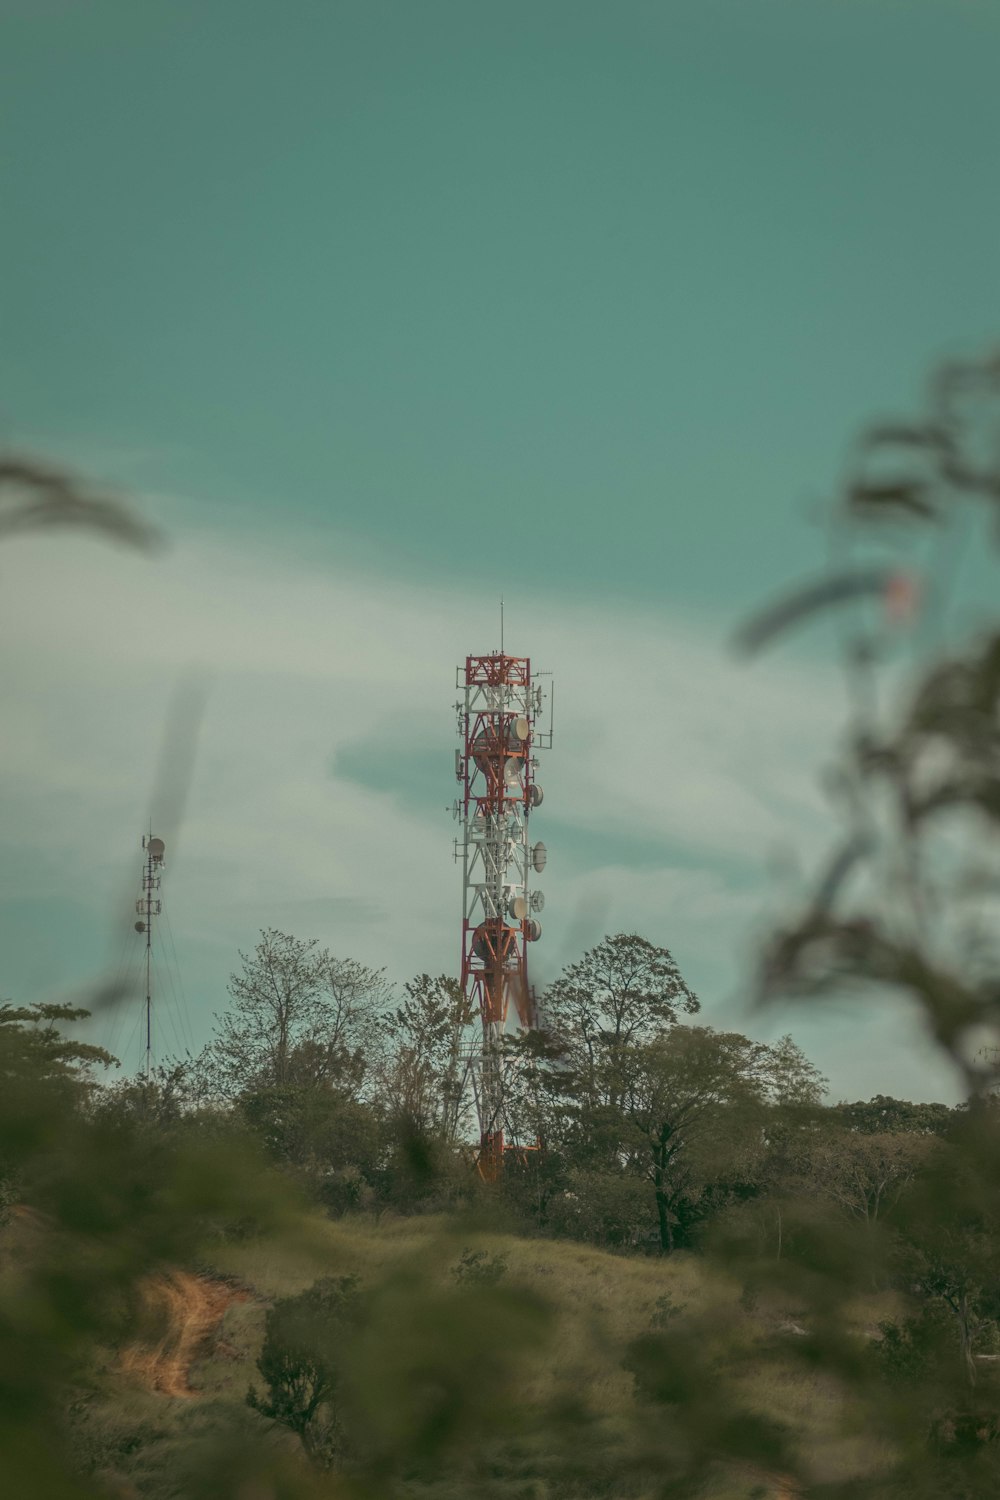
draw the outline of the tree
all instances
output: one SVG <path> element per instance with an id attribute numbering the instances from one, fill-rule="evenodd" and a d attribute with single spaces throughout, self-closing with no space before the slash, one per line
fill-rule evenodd
<path id="1" fill-rule="evenodd" d="M 337 960 L 311 940 L 301 940 L 273 929 L 266 929 L 251 957 L 241 952 L 242 971 L 231 976 L 229 990 L 234 1006 L 216 1020 L 216 1034 L 199 1059 L 200 1071 L 211 1094 L 233 1098 L 250 1091 L 294 1085 L 309 1087 L 333 1084 L 354 1097 L 362 1090 L 377 1044 L 379 1022 L 390 992 L 384 974 L 349 960 Z"/>
<path id="2" fill-rule="evenodd" d="M 661 1249 L 673 1250 L 683 1218 L 690 1226 L 700 1213 L 719 1206 L 729 1194 L 745 1190 L 748 1150 L 760 1150 L 765 1108 L 813 1106 L 822 1092 L 823 1080 L 788 1036 L 771 1047 L 738 1035 L 678 1024 L 680 1014 L 697 1012 L 700 1005 L 669 952 L 635 935 L 610 936 L 566 970 L 547 992 L 544 1004 L 545 1033 L 531 1047 L 537 1096 L 529 1105 L 543 1127 L 547 1146 L 561 1154 L 565 1163 L 564 1192 L 574 1193 L 585 1176 L 591 1191 L 601 1175 L 635 1174 L 652 1184 Z M 572 1197 L 561 1203 L 549 1194 L 559 1215 L 569 1202 L 578 1223 L 587 1220 Z M 609 1186 L 604 1198 L 626 1201 Z M 633 1237 L 638 1228 L 622 1226 L 623 1237 Z M 626 1195 L 632 1217 L 634 1196 Z"/>
<path id="3" fill-rule="evenodd" d="M 101 1088 L 92 1099 L 91 1110 L 99 1118 L 130 1122 L 137 1128 L 164 1134 L 193 1125 L 203 1129 L 207 1111 L 198 1109 L 193 1090 L 190 1064 L 174 1061 L 169 1064 L 155 1067 L 149 1076 L 123 1077 Z"/>
<path id="4" fill-rule="evenodd" d="M 621 1171 L 598 1170 L 579 1168 L 568 1171 L 563 1189 L 551 1195 L 547 1208 L 546 1225 L 550 1233 L 588 1241 L 598 1245 L 614 1247 L 633 1247 L 649 1239 L 655 1232 L 655 1211 L 646 1182 L 639 1176 Z"/>
<path id="5" fill-rule="evenodd" d="M 351 959 L 337 959 L 324 950 L 317 957 L 322 1016 L 321 1035 L 305 1039 L 295 1050 L 292 1061 L 292 1081 L 301 1084 L 335 1083 L 338 1088 L 355 1097 L 362 1093 L 376 1060 L 384 1048 L 387 1011 L 393 989 L 383 970 L 374 970 Z"/>
<path id="6" fill-rule="evenodd" d="M 624 1081 L 620 1070 L 628 1048 L 654 1040 L 677 1022 L 679 1012 L 694 1013 L 701 1008 L 668 949 L 658 948 L 636 934 L 618 934 L 605 939 L 562 973 L 545 994 L 542 1012 L 550 1056 L 559 1056 L 557 1067 L 565 1073 L 557 1084 L 564 1092 L 586 1097 L 590 1112 L 602 1107 L 613 1116 L 622 1105 Z"/>
<path id="7" fill-rule="evenodd" d="M 266 1388 L 261 1394 L 252 1386 L 247 1393 L 247 1403 L 265 1416 L 285 1426 L 298 1435 L 310 1457 L 329 1460 L 345 1441 L 337 1400 L 341 1377 L 342 1347 L 346 1334 L 357 1324 L 361 1303 L 357 1276 L 321 1279 L 303 1293 L 278 1300 L 266 1314 L 264 1342 L 256 1364 Z"/>
<path id="8" fill-rule="evenodd" d="M 602 1242 L 629 1243 L 642 1233 L 642 1223 L 656 1224 L 661 1248 L 667 1254 L 692 1233 L 696 1224 L 735 1198 L 755 1193 L 774 1131 L 815 1112 L 826 1082 L 788 1036 L 771 1045 L 707 1027 L 677 1025 L 648 1041 L 608 1046 L 576 1067 L 562 1054 L 537 1047 L 535 1061 L 547 1137 L 546 1161 L 561 1163 L 561 1174 L 551 1171 L 545 1198 L 553 1225 L 599 1225 Z M 635 1185 L 640 1183 L 648 1206 L 644 1214 Z M 593 1211 L 583 1200 L 589 1195 L 604 1206 Z M 620 1224 L 612 1225 L 616 1204 L 623 1210 Z"/>
<path id="9" fill-rule="evenodd" d="M 31 1080 L 33 1086 L 66 1087 L 76 1091 L 86 1091 L 94 1087 L 92 1071 L 96 1065 L 106 1068 L 115 1064 L 117 1060 L 103 1048 L 67 1037 L 61 1027 L 89 1019 L 90 1012 L 81 1008 L 56 1004 L 36 1004 L 26 1007 L 16 1007 L 8 1003 L 0 1004 L 0 1077 L 8 1088 L 19 1081 Z"/>
<path id="10" fill-rule="evenodd" d="M 340 1213 L 366 1204 L 375 1192 L 386 1144 L 383 1114 L 370 1103 L 330 1086 L 285 1086 L 247 1092 L 238 1100 L 238 1116 L 248 1125 L 275 1163 L 291 1173 L 329 1212 Z"/>
<path id="11" fill-rule="evenodd" d="M 753 1166 L 764 1150 L 764 1129 L 769 1109 L 790 1099 L 817 1104 L 824 1081 L 787 1037 L 775 1048 L 735 1033 L 720 1033 L 708 1027 L 677 1027 L 665 1036 L 630 1050 L 624 1074 L 622 1147 L 653 1187 L 661 1249 L 668 1254 L 674 1247 L 683 1204 L 703 1195 L 712 1183 L 750 1181 Z"/>
<path id="12" fill-rule="evenodd" d="M 975 1385 L 977 1343 L 985 1332 L 994 1337 L 1000 1329 L 1000 1209 L 997 1202 L 997 1161 L 1000 1150 L 1000 1107 L 988 1098 L 977 1102 L 959 1117 L 946 1140 L 925 1142 L 924 1158 L 902 1197 L 894 1220 L 893 1256 L 897 1283 L 905 1300 L 946 1309 L 955 1334 L 967 1384 Z"/>
<path id="13" fill-rule="evenodd" d="M 570 965 L 548 990 L 543 1003 L 545 1029 L 556 1033 L 574 1054 L 583 1054 L 592 1069 L 604 1050 L 650 1040 L 677 1021 L 679 1012 L 696 1013 L 701 1005 L 685 981 L 670 951 L 658 948 L 636 934 L 618 934 L 607 937 L 575 963 Z"/>
<path id="14" fill-rule="evenodd" d="M 833 1107 L 831 1113 L 841 1121 L 846 1129 L 855 1132 L 882 1134 L 887 1132 L 914 1135 L 944 1135 L 954 1121 L 957 1113 L 948 1106 L 938 1103 L 913 1102 L 882 1095 L 877 1095 L 868 1101 L 843 1102 Z"/>
<path id="15" fill-rule="evenodd" d="M 422 974 L 404 985 L 404 999 L 387 1021 L 389 1052 L 383 1082 L 383 1092 L 397 1123 L 412 1133 L 438 1137 L 450 1143 L 456 1140 L 466 1117 L 469 1102 L 463 1097 L 464 1065 L 462 1054 L 463 1031 L 473 1020 L 467 997 L 458 981 L 448 977 Z"/>
<path id="16" fill-rule="evenodd" d="M 80 1110 L 97 1085 L 92 1070 L 112 1066 L 117 1060 L 103 1048 L 67 1037 L 62 1028 L 88 1019 L 88 1010 L 59 1004 L 35 1004 L 24 1008 L 5 1003 L 0 1006 L 0 1218 L 21 1189 L 24 1171 L 41 1147 L 48 1145 L 52 1121 Z"/>
<path id="17" fill-rule="evenodd" d="M 812 1190 L 827 1198 L 850 1216 L 871 1227 L 892 1210 L 935 1144 L 932 1136 L 907 1133 L 901 1131 L 855 1132 L 835 1128 L 822 1131 L 809 1142 L 804 1164 L 806 1179 Z"/>

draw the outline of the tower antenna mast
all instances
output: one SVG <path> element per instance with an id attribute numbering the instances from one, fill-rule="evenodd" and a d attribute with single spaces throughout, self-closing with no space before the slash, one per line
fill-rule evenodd
<path id="1" fill-rule="evenodd" d="M 144 1041 L 142 1075 L 148 1081 L 151 1076 L 153 1063 L 152 986 L 152 944 L 154 919 L 162 913 L 162 901 L 154 894 L 160 888 L 165 849 L 164 841 L 150 833 L 141 839 L 145 857 L 142 873 L 142 894 L 136 903 L 137 920 L 134 925 L 137 932 L 145 934 L 145 962 Z"/>
<path id="2" fill-rule="evenodd" d="M 456 753 L 456 776 L 462 790 L 453 810 L 462 824 L 454 855 L 463 862 L 461 982 L 469 1011 L 481 1020 L 481 1037 L 467 1061 L 481 1129 L 477 1165 L 483 1178 L 494 1181 L 503 1170 L 504 1153 L 512 1144 L 507 1095 L 508 1067 L 504 1044 L 511 998 L 522 1030 L 536 1025 L 535 1002 L 528 980 L 528 944 L 541 938 L 542 926 L 536 915 L 544 906 L 543 892 L 531 889 L 532 876 L 546 866 L 546 845 L 529 843 L 529 815 L 543 802 L 543 788 L 535 781 L 536 750 L 551 748 L 551 716 L 545 729 L 539 726 L 546 694 L 532 676 L 530 659 L 507 656 L 502 645 L 499 653 L 467 657 L 455 680 L 464 694 L 456 705 L 461 748 Z"/>

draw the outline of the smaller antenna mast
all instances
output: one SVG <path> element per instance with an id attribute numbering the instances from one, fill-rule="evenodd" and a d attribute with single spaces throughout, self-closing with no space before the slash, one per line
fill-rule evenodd
<path id="1" fill-rule="evenodd" d="M 152 949 L 153 918 L 159 916 L 162 910 L 162 902 L 154 893 L 160 887 L 165 848 L 163 840 L 153 836 L 151 832 L 142 838 L 142 847 L 147 852 L 142 875 L 142 894 L 136 903 L 136 911 L 139 918 L 134 924 L 136 932 L 145 933 L 145 1042 L 142 1073 L 147 1080 L 152 1076 Z"/>

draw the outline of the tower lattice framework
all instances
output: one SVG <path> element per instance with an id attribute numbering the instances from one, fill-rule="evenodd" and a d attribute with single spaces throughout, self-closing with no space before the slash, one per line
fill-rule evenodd
<path id="1" fill-rule="evenodd" d="M 492 1179 L 502 1170 L 504 1151 L 512 1142 L 506 1103 L 507 1064 L 504 1043 L 511 1003 L 522 1029 L 535 1025 L 535 1003 L 528 976 L 528 946 L 541 937 L 542 892 L 532 889 L 532 876 L 545 868 L 546 848 L 529 840 L 529 817 L 542 804 L 543 792 L 535 778 L 536 750 L 551 747 L 551 695 L 548 728 L 539 728 L 546 692 L 532 677 L 530 659 L 499 654 L 468 656 L 456 679 L 465 696 L 457 703 L 461 747 L 456 756 L 456 775 L 462 789 L 455 809 L 463 827 L 455 848 L 463 863 L 463 906 L 461 980 L 470 1012 L 481 1019 L 481 1038 L 468 1061 L 480 1128 L 479 1171 Z"/>

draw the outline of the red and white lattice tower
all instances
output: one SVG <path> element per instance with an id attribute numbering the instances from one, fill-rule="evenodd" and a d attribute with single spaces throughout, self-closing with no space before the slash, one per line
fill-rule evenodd
<path id="1" fill-rule="evenodd" d="M 468 1063 L 480 1125 L 479 1171 L 490 1180 L 502 1171 L 504 1148 L 511 1143 L 506 1107 L 504 1039 L 511 1002 L 522 1029 L 535 1024 L 534 1000 L 528 977 L 528 944 L 541 937 L 542 891 L 531 890 L 532 875 L 543 870 L 547 853 L 543 843 L 529 843 L 529 816 L 542 803 L 542 787 L 535 781 L 536 750 L 552 746 L 551 695 L 532 679 L 530 660 L 500 653 L 469 657 L 457 674 L 457 685 L 465 691 L 457 706 L 461 747 L 456 753 L 456 775 L 462 789 L 454 810 L 463 824 L 455 855 L 462 858 L 464 887 L 461 980 L 471 1013 L 481 1019 L 482 1036 Z M 547 728 L 539 728 L 545 696 L 550 699 Z"/>

